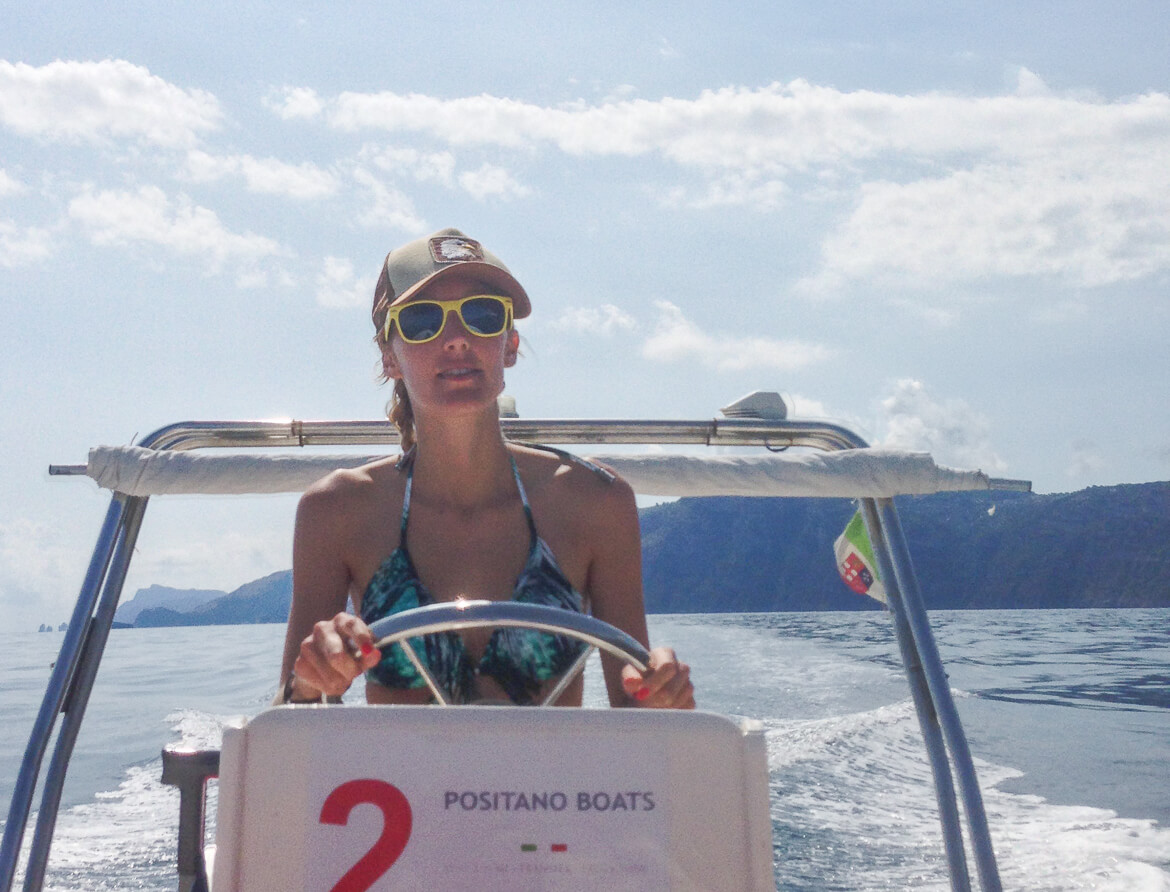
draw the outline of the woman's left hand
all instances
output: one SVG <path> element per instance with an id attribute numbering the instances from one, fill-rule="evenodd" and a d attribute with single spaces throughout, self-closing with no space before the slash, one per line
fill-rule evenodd
<path id="1" fill-rule="evenodd" d="M 641 673 L 632 666 L 626 665 L 622 671 L 622 684 L 633 705 L 649 708 L 695 709 L 694 687 L 690 680 L 690 666 L 679 661 L 673 649 L 668 647 L 659 647 L 650 651 L 650 663 L 646 673 Z"/>

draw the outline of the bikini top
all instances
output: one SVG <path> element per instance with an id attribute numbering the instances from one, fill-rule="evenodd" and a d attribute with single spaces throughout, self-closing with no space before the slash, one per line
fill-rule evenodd
<path id="1" fill-rule="evenodd" d="M 418 657 L 427 666 L 451 703 L 470 703 L 476 696 L 475 676 L 484 674 L 496 680 L 515 704 L 530 705 L 545 682 L 564 673 L 588 646 L 575 639 L 526 629 L 502 628 L 494 630 L 478 664 L 470 658 L 458 633 L 438 633 L 408 640 Z M 368 624 L 392 614 L 435 602 L 419 578 L 406 545 L 413 470 L 413 452 L 399 460 L 407 469 L 399 545 L 377 568 L 362 598 L 361 618 Z M 511 600 L 552 606 L 580 613 L 584 610 L 582 597 L 563 574 L 549 546 L 537 533 L 532 511 L 515 463 L 510 457 L 512 470 L 528 524 L 531 543 L 527 560 L 515 583 Z M 368 679 L 389 688 L 401 689 L 425 687 L 425 681 L 398 644 L 384 648 L 382 660 L 366 673 Z M 612 480 L 612 474 L 587 462 L 581 462 Z M 576 458 L 556 450 L 551 450 L 571 459 Z"/>

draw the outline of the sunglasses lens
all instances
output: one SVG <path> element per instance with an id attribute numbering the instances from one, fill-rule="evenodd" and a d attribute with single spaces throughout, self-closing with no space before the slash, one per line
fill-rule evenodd
<path id="1" fill-rule="evenodd" d="M 464 300 L 444 303 L 428 301 L 420 301 L 406 304 L 398 311 L 396 319 L 399 331 L 404 340 L 417 343 L 430 341 L 442 332 L 448 308 L 457 307 L 464 326 L 473 334 L 488 337 L 498 335 L 506 329 L 508 320 L 508 310 L 504 300 L 494 296 L 479 296 Z"/>
<path id="2" fill-rule="evenodd" d="M 435 337 L 441 330 L 444 318 L 444 309 L 436 303 L 422 302 L 416 302 L 403 306 L 397 317 L 397 323 L 402 337 L 408 341 L 424 341 Z"/>
<path id="3" fill-rule="evenodd" d="M 506 309 L 504 303 L 496 297 L 485 296 L 474 298 L 465 302 L 462 307 L 460 313 L 464 324 L 468 330 L 478 335 L 487 336 L 493 336 L 503 331 L 506 325 Z"/>

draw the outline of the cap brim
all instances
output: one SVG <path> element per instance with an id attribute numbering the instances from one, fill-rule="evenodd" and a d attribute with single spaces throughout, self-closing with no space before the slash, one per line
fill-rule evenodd
<path id="1" fill-rule="evenodd" d="M 501 294 L 512 298 L 514 319 L 525 318 L 531 313 L 531 305 L 526 292 L 517 280 L 507 272 L 492 264 L 478 261 L 463 261 L 440 269 L 421 280 L 395 298 L 388 306 L 392 307 L 407 302 L 430 284 L 441 278 L 460 275 L 480 280 Z"/>

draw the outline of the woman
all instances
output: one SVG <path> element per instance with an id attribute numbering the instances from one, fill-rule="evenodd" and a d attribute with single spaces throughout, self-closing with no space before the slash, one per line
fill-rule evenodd
<path id="1" fill-rule="evenodd" d="M 363 671 L 370 703 L 427 703 L 431 693 L 398 646 L 376 651 L 367 622 L 422 604 L 460 599 L 514 599 L 588 612 L 649 644 L 642 597 L 638 519 L 632 489 L 611 473 L 555 452 L 504 442 L 496 402 L 504 386 L 504 370 L 516 363 L 519 338 L 512 322 L 530 314 L 529 297 L 499 259 L 457 230 L 448 229 L 396 249 L 387 256 L 375 294 L 373 316 L 385 377 L 396 382 L 391 414 L 402 435 L 403 455 L 331 474 L 305 492 L 298 509 L 294 539 L 294 589 L 277 702 L 309 702 L 341 695 Z M 428 636 L 418 651 L 453 702 L 500 701 L 537 702 L 584 647 L 570 638 L 504 628 Z M 603 663 L 610 702 L 615 706 L 694 708 L 689 670 L 669 648 L 657 648 L 645 675 L 604 654 Z M 560 697 L 557 705 L 581 705 L 583 682 L 579 677 Z M 359 616 L 344 613 L 348 598 Z"/>

